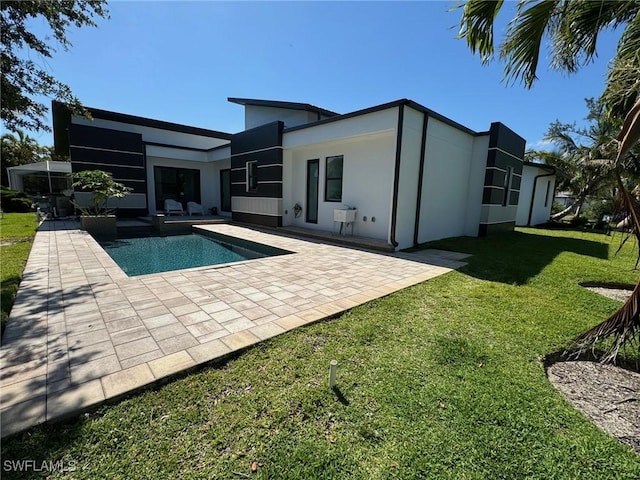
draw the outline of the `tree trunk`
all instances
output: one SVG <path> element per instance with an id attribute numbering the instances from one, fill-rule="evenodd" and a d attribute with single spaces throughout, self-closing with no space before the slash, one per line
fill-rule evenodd
<path id="1" fill-rule="evenodd" d="M 574 202 L 571 204 L 563 210 L 562 211 L 552 215 L 550 218 L 553 220 L 559 220 L 563 218 L 571 213 L 576 204 L 576 202 Z"/>

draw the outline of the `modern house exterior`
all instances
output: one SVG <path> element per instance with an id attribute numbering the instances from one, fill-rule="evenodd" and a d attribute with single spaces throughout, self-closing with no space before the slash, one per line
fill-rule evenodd
<path id="1" fill-rule="evenodd" d="M 116 180 L 134 188 L 133 194 L 114 203 L 120 216 L 135 216 L 162 213 L 164 200 L 193 201 L 242 222 L 272 227 L 294 226 L 312 230 L 345 231 L 353 235 L 386 241 L 396 250 L 428 241 L 459 235 L 478 236 L 514 227 L 522 191 L 525 140 L 500 122 L 492 123 L 487 131 L 476 132 L 413 101 L 404 99 L 341 115 L 309 104 L 229 97 L 230 102 L 244 106 L 246 130 L 231 134 L 90 108 L 92 119 L 72 115 L 60 104 L 54 103 L 54 140 L 57 153 L 70 155 L 73 172 L 96 168 L 111 172 Z M 351 208 L 348 225 L 335 222 L 345 217 L 345 208 Z M 82 201 L 83 192 L 76 192 L 76 201 Z"/>

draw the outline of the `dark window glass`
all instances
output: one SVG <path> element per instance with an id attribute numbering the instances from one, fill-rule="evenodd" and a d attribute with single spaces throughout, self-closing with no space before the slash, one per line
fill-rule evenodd
<path id="1" fill-rule="evenodd" d="M 247 162 L 247 187 L 248 191 L 253 191 L 257 190 L 258 181 L 257 176 L 257 162 Z"/>
<path id="2" fill-rule="evenodd" d="M 231 212 L 231 169 L 220 170 L 220 181 L 221 203 L 221 211 Z"/>
<path id="3" fill-rule="evenodd" d="M 342 201 L 343 162 L 343 156 L 326 157 L 325 201 L 330 202 L 338 202 Z"/>
<path id="4" fill-rule="evenodd" d="M 184 169 L 169 167 L 161 167 L 157 166 L 154 168 L 156 207 L 157 210 L 164 210 L 164 201 L 167 199 L 172 199 L 181 203 L 186 210 L 187 202 L 192 201 L 197 203 L 201 203 L 200 179 L 200 171 L 192 169 Z"/>

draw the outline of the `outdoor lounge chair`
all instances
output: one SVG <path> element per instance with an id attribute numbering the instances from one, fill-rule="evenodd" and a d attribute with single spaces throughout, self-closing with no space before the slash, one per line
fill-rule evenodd
<path id="1" fill-rule="evenodd" d="M 187 204 L 187 211 L 188 215 L 196 215 L 194 214 L 204 215 L 204 210 L 201 204 L 191 201 L 190 200 Z"/>
<path id="2" fill-rule="evenodd" d="M 173 213 L 177 214 L 184 215 L 184 211 L 181 203 L 177 202 L 176 200 L 170 199 L 166 199 L 164 202 L 164 206 L 165 214 L 169 215 Z"/>

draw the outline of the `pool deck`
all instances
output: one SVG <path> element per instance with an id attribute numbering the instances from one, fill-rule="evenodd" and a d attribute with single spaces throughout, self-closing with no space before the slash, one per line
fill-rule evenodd
<path id="1" fill-rule="evenodd" d="M 160 273 L 128 278 L 95 240 L 72 221 L 49 221 L 43 223 L 36 235 L 0 349 L 0 401 L 1 433 L 3 437 L 40 423 L 69 416 L 179 374 L 201 364 L 218 361 L 228 355 L 274 336 L 333 315 L 404 288 L 438 276 L 460 267 L 466 255 L 432 250 L 409 253 L 384 254 L 333 245 L 231 224 L 204 225 L 197 228 L 251 240 L 295 252 L 291 254 L 223 265 Z"/>

